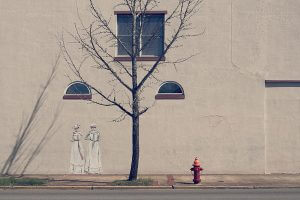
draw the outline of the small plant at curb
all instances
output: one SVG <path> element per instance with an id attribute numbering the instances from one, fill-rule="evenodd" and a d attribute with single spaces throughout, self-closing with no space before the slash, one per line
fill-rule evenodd
<path id="1" fill-rule="evenodd" d="M 45 185 L 48 181 L 44 179 L 28 178 L 24 178 L 6 177 L 0 177 L 0 186 L 34 186 Z"/>
<path id="2" fill-rule="evenodd" d="M 115 186 L 152 186 L 153 184 L 153 180 L 151 179 L 138 179 L 133 181 L 123 180 L 119 180 L 112 182 L 112 185 Z"/>

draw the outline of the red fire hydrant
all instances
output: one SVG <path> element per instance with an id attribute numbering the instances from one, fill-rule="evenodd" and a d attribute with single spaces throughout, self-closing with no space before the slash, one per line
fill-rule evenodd
<path id="1" fill-rule="evenodd" d="M 196 156 L 193 166 L 193 168 L 189 169 L 194 172 L 194 178 L 193 180 L 194 184 L 197 184 L 201 182 L 200 173 L 200 172 L 204 169 L 200 167 L 200 163 L 197 157 Z"/>

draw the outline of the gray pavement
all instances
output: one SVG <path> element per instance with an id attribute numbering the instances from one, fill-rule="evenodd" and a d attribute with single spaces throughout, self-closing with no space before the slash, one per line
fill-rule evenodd
<path id="1" fill-rule="evenodd" d="M 142 200 L 200 200 L 247 200 L 251 199 L 256 200 L 300 200 L 300 189 L 257 189 L 253 190 L 233 189 L 215 190 L 217 189 L 201 190 L 196 190 L 0 190 L 0 200 Z"/>

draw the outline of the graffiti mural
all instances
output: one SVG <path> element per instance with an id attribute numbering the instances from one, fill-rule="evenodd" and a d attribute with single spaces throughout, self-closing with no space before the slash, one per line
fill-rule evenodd
<path id="1" fill-rule="evenodd" d="M 81 142 L 82 135 L 80 131 L 79 132 L 80 124 L 79 126 L 78 124 L 73 127 L 74 130 L 72 136 L 71 143 L 72 141 L 71 150 L 70 169 L 71 173 L 76 174 L 83 174 L 84 172 L 84 166 L 85 162 L 84 155 L 84 150 L 83 146 Z"/>
<path id="2" fill-rule="evenodd" d="M 90 127 L 91 129 L 86 136 L 85 139 L 89 141 L 88 150 L 88 155 L 86 160 L 85 171 L 88 173 L 94 174 L 98 174 L 102 172 L 101 156 L 100 145 L 100 134 L 98 130 L 96 130 L 96 124 L 92 124 Z"/>
<path id="3" fill-rule="evenodd" d="M 77 124 L 73 127 L 73 132 L 71 142 L 72 142 L 71 147 L 70 171 L 73 174 L 82 174 L 86 173 L 91 174 L 100 174 L 102 171 L 103 173 L 101 160 L 100 141 L 100 133 L 96 128 L 96 124 L 92 124 L 89 131 L 85 137 L 84 138 L 88 143 L 88 148 L 87 155 L 85 155 L 85 153 L 82 142 L 81 143 L 82 138 L 82 134 L 79 130 L 80 126 L 81 125 Z"/>

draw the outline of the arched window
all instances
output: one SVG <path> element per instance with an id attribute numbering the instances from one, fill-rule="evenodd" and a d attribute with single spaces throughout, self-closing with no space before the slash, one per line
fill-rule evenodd
<path id="1" fill-rule="evenodd" d="M 180 84 L 177 83 L 173 81 L 166 81 L 168 82 L 164 82 L 160 87 L 158 93 L 155 97 L 155 99 L 184 99 L 185 97 L 183 89 Z"/>
<path id="2" fill-rule="evenodd" d="M 81 82 L 72 82 L 67 88 L 63 97 L 63 99 L 78 100 L 90 100 L 92 97 L 91 91 L 89 87 L 85 84 Z"/>

